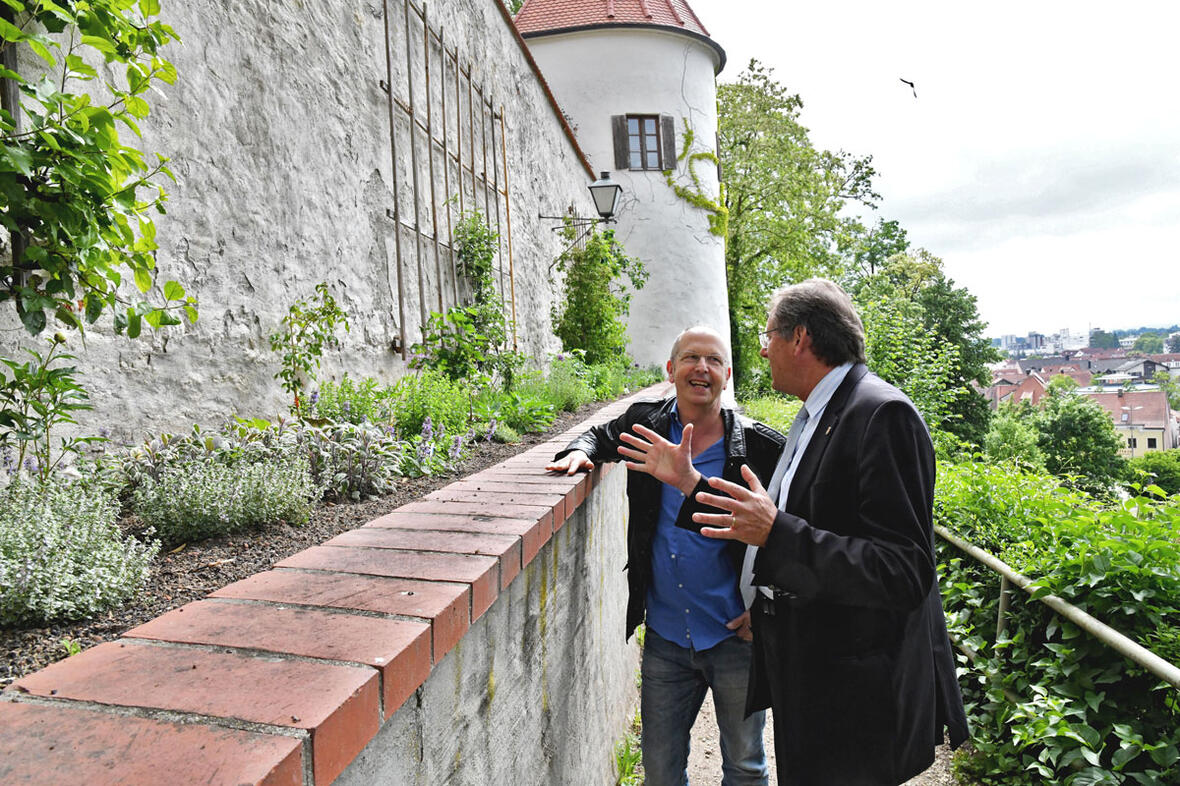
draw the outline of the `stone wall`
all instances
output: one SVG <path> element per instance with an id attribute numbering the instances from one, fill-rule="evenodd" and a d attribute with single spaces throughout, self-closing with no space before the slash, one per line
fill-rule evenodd
<path id="1" fill-rule="evenodd" d="M 199 298 L 200 321 L 130 340 L 101 325 L 71 344 L 96 409 L 82 418 L 82 431 L 134 438 L 199 422 L 212 425 L 230 414 L 270 417 L 285 411 L 289 401 L 274 377 L 280 366 L 267 341 L 294 299 L 313 296 L 316 283 L 326 281 L 353 323 L 342 350 L 325 353 L 324 373 L 393 379 L 406 372 L 399 341 L 403 328 L 409 344 L 419 341 L 423 292 L 428 310 L 454 302 L 454 284 L 431 271 L 449 267 L 445 180 L 457 198 L 457 163 L 444 170 L 442 152 L 435 152 L 435 194 L 431 198 L 424 129 L 417 130 L 419 234 L 415 234 L 409 115 L 398 106 L 411 100 L 409 80 L 414 79 L 416 119 L 426 124 L 422 24 L 412 4 L 408 22 L 403 0 L 299 0 L 165 0 L 161 16 L 183 39 L 164 52 L 176 65 L 180 81 L 151 94 L 152 110 L 140 148 L 168 156 L 179 183 L 169 185 L 168 215 L 157 217 L 159 279 L 176 279 Z M 562 245 L 538 213 L 554 214 L 572 203 L 584 214 L 592 209 L 586 187 L 592 178 L 498 0 L 440 0 L 429 5 L 428 25 L 445 43 L 431 43 L 435 138 L 444 134 L 438 118 L 446 69 L 441 52 L 447 49 L 496 114 L 503 110 L 504 140 L 474 120 L 485 141 L 474 157 L 475 168 L 503 191 L 506 171 L 509 200 L 473 200 L 492 209 L 503 234 L 499 264 L 514 280 L 519 348 L 538 359 L 558 347 L 548 320 L 555 294 L 547 269 Z M 403 281 L 400 289 L 394 224 L 390 100 L 382 85 L 392 75 Z M 28 339 L 8 313 L 1 316 L 0 349 L 8 355 Z M 436 264 L 432 241 L 437 225 L 444 258 Z M 512 255 L 506 245 L 510 218 Z M 422 287 L 416 254 L 422 254 Z"/>

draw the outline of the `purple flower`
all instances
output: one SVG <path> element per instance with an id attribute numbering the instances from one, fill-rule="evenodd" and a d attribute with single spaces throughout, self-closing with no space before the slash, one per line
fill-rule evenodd
<path id="1" fill-rule="evenodd" d="M 423 441 L 431 441 L 433 438 L 433 426 L 431 417 L 428 414 L 424 419 L 421 434 Z"/>
<path id="2" fill-rule="evenodd" d="M 314 406 L 318 402 L 319 396 L 319 391 L 313 391 L 310 395 L 309 399 L 310 403 Z"/>
<path id="3" fill-rule="evenodd" d="M 434 442 L 424 438 L 419 441 L 417 451 L 419 459 L 424 461 L 432 457 L 434 453 Z"/>
<path id="4" fill-rule="evenodd" d="M 463 435 L 457 435 L 453 438 L 449 453 L 449 457 L 451 461 L 455 461 L 459 458 L 463 445 L 464 440 Z"/>

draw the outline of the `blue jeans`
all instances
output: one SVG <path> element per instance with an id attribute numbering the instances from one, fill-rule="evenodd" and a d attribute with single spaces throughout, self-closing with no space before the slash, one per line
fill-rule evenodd
<path id="1" fill-rule="evenodd" d="M 712 689 L 720 738 L 723 766 L 723 786 L 767 785 L 768 775 L 762 737 L 765 720 L 764 710 L 745 717 L 745 705 L 752 648 L 751 644 L 732 636 L 706 651 L 697 651 L 679 646 L 660 637 L 649 629 L 646 633 L 642 662 L 641 710 L 643 762 L 646 786 L 688 786 L 687 767 L 691 730 L 708 689 Z"/>

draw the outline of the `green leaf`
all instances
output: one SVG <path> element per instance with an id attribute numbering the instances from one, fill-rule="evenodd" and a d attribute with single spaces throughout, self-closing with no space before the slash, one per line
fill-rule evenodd
<path id="1" fill-rule="evenodd" d="M 26 35 L 24 32 L 7 20 L 0 18 L 0 36 L 3 40 L 18 43 L 26 39 Z"/>
<path id="2" fill-rule="evenodd" d="M 110 58 L 117 56 L 117 52 L 115 44 L 107 38 L 85 34 L 81 36 L 81 44 L 92 47 Z"/>
<path id="3" fill-rule="evenodd" d="M 86 320 L 90 323 L 94 323 L 98 319 L 102 312 L 104 304 L 100 298 L 92 294 L 86 297 L 85 302 L 85 310 Z"/>
<path id="4" fill-rule="evenodd" d="M 26 329 L 32 335 L 37 335 L 44 330 L 47 321 L 44 312 L 38 308 L 20 313 L 20 318 Z"/>
<path id="5" fill-rule="evenodd" d="M 71 327 L 80 330 L 84 327 L 75 313 L 63 304 L 55 312 L 55 316 L 57 320 Z"/>
<path id="6" fill-rule="evenodd" d="M 176 281 L 167 281 L 164 286 L 163 290 L 165 299 L 171 301 L 183 300 L 186 295 L 184 287 Z"/>
<path id="7" fill-rule="evenodd" d="M 150 271 L 144 268 L 136 268 L 134 272 L 134 278 L 136 285 L 141 292 L 147 292 L 152 286 L 152 277 Z"/>
<path id="8" fill-rule="evenodd" d="M 55 65 L 56 60 L 44 40 L 39 36 L 28 36 L 25 42 L 31 50 L 44 60 L 47 64 L 51 66 Z"/>
<path id="9" fill-rule="evenodd" d="M 126 324 L 128 337 L 134 339 L 140 335 L 142 327 L 141 322 L 142 318 L 140 314 L 129 310 L 127 316 Z"/>
<path id="10" fill-rule="evenodd" d="M 1150 751 L 1149 755 L 1156 764 L 1163 767 L 1169 767 L 1180 759 L 1180 751 L 1178 751 L 1176 745 L 1168 745 Z"/>
<path id="11" fill-rule="evenodd" d="M 0 169 L 7 171 L 15 171 L 26 176 L 31 176 L 33 161 L 31 153 L 22 146 L 12 146 L 4 145 L 3 153 L 0 157 Z"/>
<path id="12" fill-rule="evenodd" d="M 191 323 L 196 323 L 198 318 L 198 314 L 197 309 L 190 305 L 186 305 L 184 308 L 185 313 Z"/>
<path id="13" fill-rule="evenodd" d="M 1112 754 L 1112 763 L 1116 771 L 1121 769 L 1128 763 L 1138 757 L 1141 752 L 1137 746 L 1123 745 Z"/>

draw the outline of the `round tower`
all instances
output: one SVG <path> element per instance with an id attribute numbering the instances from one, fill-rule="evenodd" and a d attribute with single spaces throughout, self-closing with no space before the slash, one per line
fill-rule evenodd
<path id="1" fill-rule="evenodd" d="M 623 188 L 615 233 L 629 255 L 642 259 L 650 275 L 646 286 L 633 296 L 629 321 L 630 353 L 640 365 L 663 364 L 675 335 L 688 326 L 704 323 L 729 336 L 728 304 L 724 258 L 724 222 L 718 222 L 719 175 L 716 157 L 717 109 L 715 76 L 725 64 L 725 54 L 684 0 L 526 0 L 514 21 L 595 171 L 607 171 Z"/>

